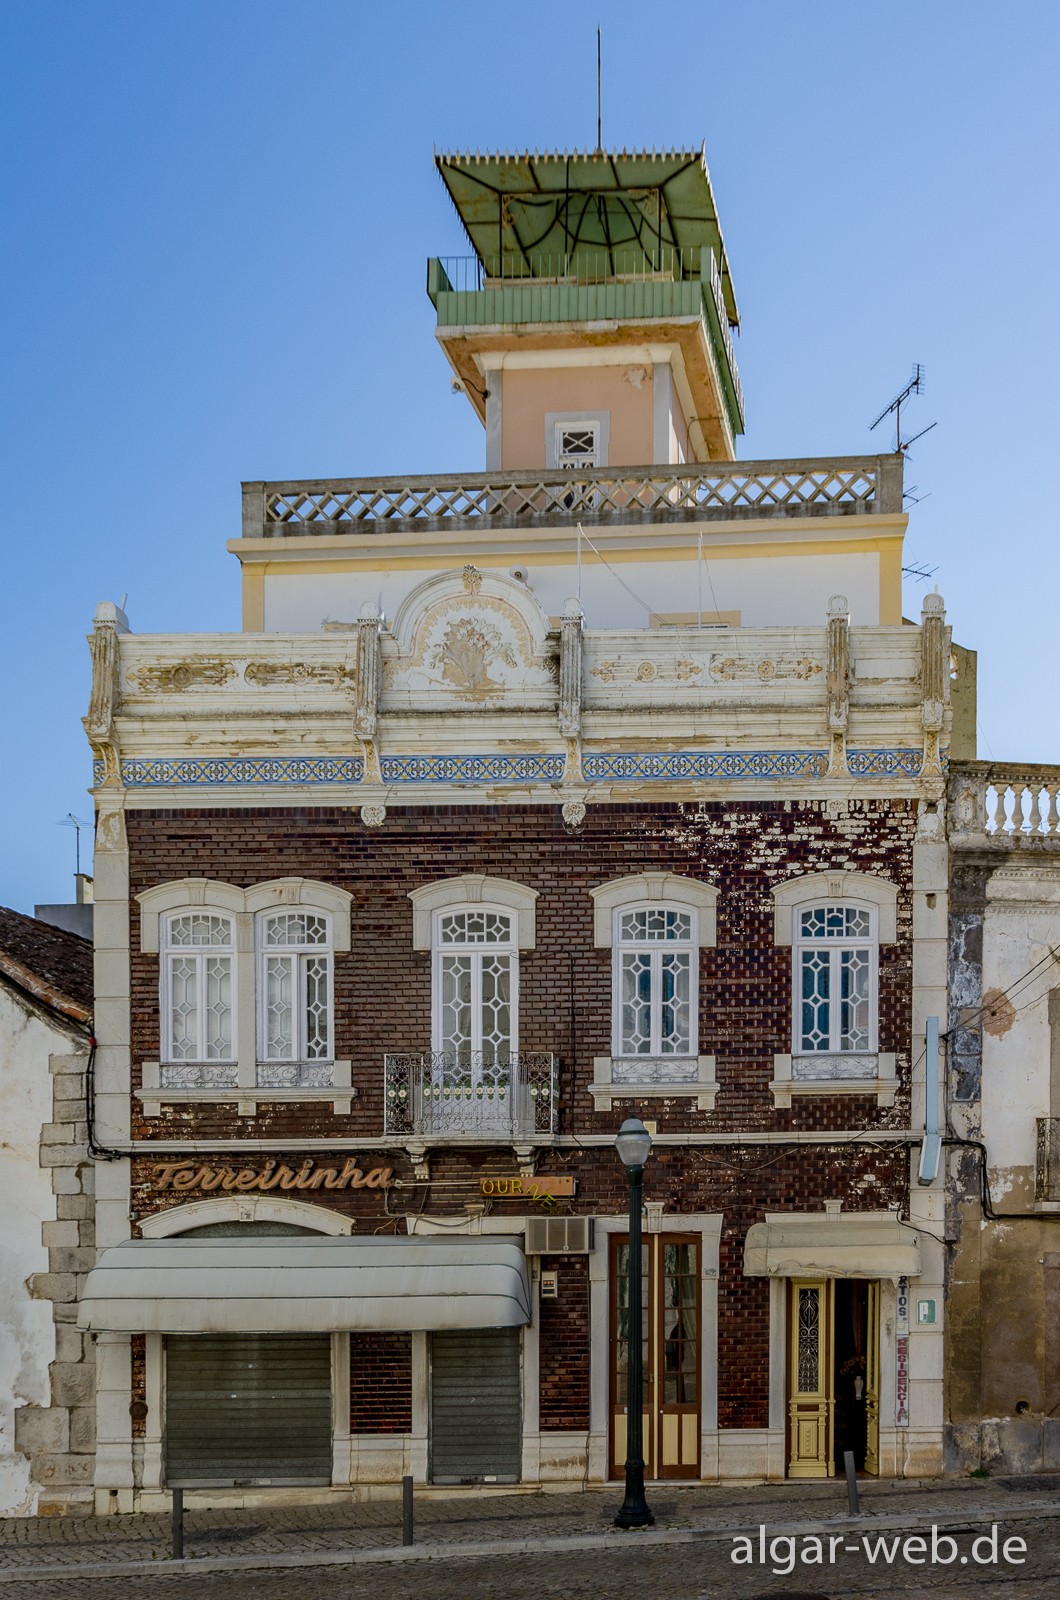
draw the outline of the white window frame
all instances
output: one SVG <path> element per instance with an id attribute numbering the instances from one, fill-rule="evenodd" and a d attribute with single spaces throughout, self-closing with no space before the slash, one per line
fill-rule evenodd
<path id="1" fill-rule="evenodd" d="M 236 937 L 235 920 L 230 912 L 210 906 L 190 906 L 166 912 L 160 923 L 160 1061 L 165 1068 L 190 1068 L 233 1067 L 238 1059 L 236 988 Z M 193 961 L 196 969 L 196 1053 L 190 1056 L 179 1056 L 173 1053 L 174 1011 L 173 963 L 178 958 Z M 225 1055 L 211 1055 L 207 1047 L 206 1022 L 208 985 L 206 965 L 210 955 L 221 955 L 227 959 L 229 996 L 229 1038 Z M 211 917 L 223 922 L 229 934 L 223 944 L 199 945 L 180 945 L 171 943 L 171 932 L 175 923 L 185 917 Z"/>
<path id="2" fill-rule="evenodd" d="M 878 1045 L 878 967 L 879 945 L 877 908 L 863 902 L 847 899 L 838 901 L 824 900 L 801 906 L 794 913 L 792 968 L 793 997 L 792 1006 L 792 1052 L 794 1056 L 876 1055 Z M 864 951 L 868 962 L 868 1012 L 867 1039 L 864 1045 L 853 1046 L 843 1043 L 841 1026 L 842 1006 L 842 953 Z M 827 1003 L 829 1014 L 829 1042 L 823 1049 L 814 1050 L 805 1043 L 803 1020 L 803 957 L 811 951 L 828 955 L 829 989 Z M 858 911 L 868 915 L 869 926 L 867 934 L 835 936 L 807 934 L 802 925 L 806 913 L 833 909 Z"/>
<path id="3" fill-rule="evenodd" d="M 334 971 L 332 918 L 329 913 L 311 906 L 274 906 L 258 913 L 256 918 L 257 994 L 257 1056 L 259 1064 L 322 1065 L 333 1062 L 335 1028 Z M 270 957 L 289 958 L 293 971 L 292 994 L 292 1051 L 288 1055 L 269 1054 L 268 1017 L 269 1006 L 267 965 Z M 310 1056 L 307 1047 L 307 962 L 312 956 L 324 957 L 327 983 L 326 1048 L 322 1055 Z M 324 944 L 296 944 L 270 945 L 266 943 L 266 928 L 276 917 L 292 915 L 318 916 L 325 922 L 326 936 Z"/>
<path id="4" fill-rule="evenodd" d="M 612 1054 L 615 1059 L 632 1062 L 642 1059 L 689 1059 L 698 1056 L 699 1006 L 698 912 L 696 908 L 660 905 L 646 901 L 616 907 L 613 911 L 612 1035 Z M 623 1021 L 623 957 L 629 954 L 647 954 L 650 958 L 650 1048 L 646 1051 L 632 1051 L 625 1048 Z M 679 1052 L 664 1050 L 661 1034 L 663 1004 L 662 981 L 662 956 L 671 952 L 687 955 L 689 972 L 689 1016 L 687 1049 Z M 622 934 L 622 920 L 631 913 L 671 910 L 690 918 L 690 930 L 687 938 L 625 939 Z"/>
<path id="5" fill-rule="evenodd" d="M 255 1117 L 259 1102 L 330 1100 L 335 1114 L 349 1114 L 354 1096 L 350 1061 L 335 1059 L 335 989 L 333 960 L 329 975 L 330 1023 L 328 1060 L 313 1060 L 313 1074 L 296 1074 L 297 1081 L 288 1082 L 282 1069 L 289 1064 L 259 1060 L 258 963 L 255 935 L 259 917 L 273 911 L 300 908 L 328 919 L 331 955 L 351 949 L 350 892 L 322 882 L 296 877 L 269 880 L 245 889 L 215 880 L 191 877 L 154 886 L 136 896 L 140 911 L 140 948 L 160 957 L 160 1047 L 166 1035 L 166 970 L 165 926 L 167 917 L 193 911 L 229 917 L 234 930 L 233 967 L 233 1061 L 202 1063 L 195 1082 L 177 1082 L 176 1064 L 160 1060 L 144 1061 L 139 1095 L 146 1117 L 159 1116 L 163 1104 L 236 1102 L 239 1117 Z"/>
<path id="6" fill-rule="evenodd" d="M 594 946 L 611 949 L 611 1056 L 594 1058 L 594 1078 L 590 1088 L 597 1111 L 611 1111 L 614 1101 L 687 1098 L 695 1100 L 697 1109 L 713 1111 L 717 1092 L 715 1057 L 699 1055 L 699 950 L 715 946 L 717 890 L 710 885 L 661 870 L 631 875 L 599 886 L 590 891 L 594 904 Z M 689 1050 L 683 1055 L 635 1055 L 622 1053 L 621 996 L 622 952 L 635 948 L 690 949 Z M 661 908 L 690 914 L 691 924 L 689 940 L 638 941 L 635 945 L 620 939 L 621 917 L 626 912 Z M 653 1020 L 653 1042 L 657 1031 Z M 657 1004 L 661 1014 L 661 993 Z"/>
<path id="7" fill-rule="evenodd" d="M 517 915 L 512 908 L 484 901 L 472 907 L 465 904 L 437 908 L 432 914 L 432 1052 L 452 1054 L 444 1039 L 442 964 L 446 956 L 468 956 L 472 957 L 470 1010 L 472 1034 L 468 1049 L 473 1060 L 483 1055 L 482 1026 L 482 959 L 487 956 L 501 954 L 509 957 L 509 1034 L 507 1052 L 509 1059 L 518 1055 L 519 981 L 519 955 Z M 441 920 L 448 915 L 466 912 L 492 913 L 505 918 L 510 926 L 507 940 L 492 942 L 457 941 L 443 944 L 441 940 Z"/>
<path id="8" fill-rule="evenodd" d="M 873 875 L 839 870 L 796 877 L 773 888 L 775 945 L 791 949 L 790 1045 L 787 1052 L 775 1054 L 771 1089 L 777 1109 L 790 1108 L 793 1096 L 871 1094 L 880 1106 L 893 1106 L 896 1092 L 896 1054 L 879 1050 L 879 955 L 881 946 L 897 942 L 897 887 L 887 879 Z M 836 1046 L 826 1051 L 803 1050 L 801 1043 L 801 953 L 808 949 L 868 948 L 870 952 L 870 1042 L 866 1049 L 850 1050 L 835 1044 L 840 1002 L 837 989 L 831 998 L 830 1043 Z M 801 935 L 801 913 L 824 906 L 843 906 L 870 912 L 870 937 L 816 938 Z M 838 956 L 830 967 L 838 974 Z"/>
<path id="9" fill-rule="evenodd" d="M 576 473 L 579 468 L 607 467 L 608 463 L 610 420 L 610 411 L 550 413 L 545 413 L 545 450 L 547 470 L 561 472 L 569 470 Z M 565 432 L 591 430 L 594 435 L 594 447 L 592 459 L 578 458 L 567 460 L 561 443 Z"/>

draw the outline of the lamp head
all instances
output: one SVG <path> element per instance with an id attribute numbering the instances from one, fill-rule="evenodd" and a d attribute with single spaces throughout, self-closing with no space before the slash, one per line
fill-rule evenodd
<path id="1" fill-rule="evenodd" d="M 615 1138 L 615 1146 L 620 1159 L 627 1170 L 644 1167 L 652 1146 L 651 1135 L 639 1118 L 631 1117 L 625 1120 Z"/>

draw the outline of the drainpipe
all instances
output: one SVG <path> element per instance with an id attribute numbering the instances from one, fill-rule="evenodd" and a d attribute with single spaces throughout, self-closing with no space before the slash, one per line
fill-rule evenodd
<path id="1" fill-rule="evenodd" d="M 922 1185 L 929 1185 L 937 1178 L 941 1148 L 938 1104 L 939 1098 L 939 1018 L 930 1015 L 926 1020 L 925 1065 L 925 1130 L 919 1165 L 918 1182 Z"/>

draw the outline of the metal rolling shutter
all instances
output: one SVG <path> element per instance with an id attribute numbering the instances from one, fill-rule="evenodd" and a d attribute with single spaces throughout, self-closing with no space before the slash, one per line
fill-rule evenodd
<path id="1" fill-rule="evenodd" d="M 433 1333 L 431 1343 L 431 1476 L 434 1483 L 518 1482 L 521 1468 L 521 1394 L 519 1330 L 506 1328 Z"/>
<path id="2" fill-rule="evenodd" d="M 331 1405 L 331 1340 L 329 1335 L 240 1334 L 166 1337 L 166 1480 L 171 1485 L 233 1485 L 257 1483 L 328 1484 L 332 1475 Z"/>

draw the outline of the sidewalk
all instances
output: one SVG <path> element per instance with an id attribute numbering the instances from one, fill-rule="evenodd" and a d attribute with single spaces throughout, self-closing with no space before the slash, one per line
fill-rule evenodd
<path id="1" fill-rule="evenodd" d="M 663 1544 L 753 1534 L 765 1523 L 771 1533 L 814 1532 L 828 1527 L 914 1530 L 934 1523 L 950 1529 L 1055 1516 L 1060 1508 L 1060 1474 L 989 1479 L 859 1480 L 861 1515 L 848 1517 L 845 1480 L 722 1487 L 649 1483 L 646 1497 L 658 1521 L 653 1529 L 624 1534 L 611 1524 L 622 1497 L 621 1483 L 574 1493 L 454 1491 L 451 1497 L 424 1495 L 415 1502 L 415 1545 L 401 1547 L 401 1502 L 396 1499 L 334 1505 L 185 1511 L 185 1560 L 171 1562 L 169 1515 L 0 1519 L 0 1581 L 71 1574 L 124 1577 L 150 1570 L 173 1573 L 431 1560 L 459 1553 L 464 1556 L 602 1548 L 630 1539 Z"/>

